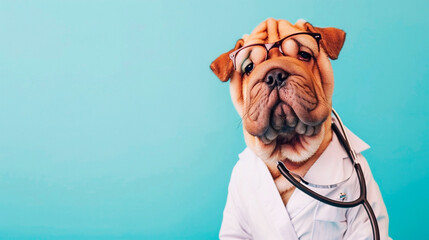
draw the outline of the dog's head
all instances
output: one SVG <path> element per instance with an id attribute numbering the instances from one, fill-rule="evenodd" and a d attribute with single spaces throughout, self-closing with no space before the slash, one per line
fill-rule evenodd
<path id="1" fill-rule="evenodd" d="M 252 33 L 238 40 L 234 48 L 218 57 L 210 66 L 214 73 L 224 82 L 230 80 L 230 90 L 233 103 L 242 118 L 246 143 L 260 157 L 264 160 L 289 160 L 297 163 L 304 162 L 316 153 L 326 136 L 326 132 L 330 129 L 330 117 L 334 84 L 333 73 L 329 59 L 337 59 L 345 39 L 345 34 L 342 30 L 334 28 L 317 28 L 306 22 L 300 20 L 294 25 L 284 20 L 267 19 L 254 29 Z"/>

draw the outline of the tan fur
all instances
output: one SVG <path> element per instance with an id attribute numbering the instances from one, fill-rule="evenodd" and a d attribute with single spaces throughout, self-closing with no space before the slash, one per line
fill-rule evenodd
<path id="1" fill-rule="evenodd" d="M 319 28 L 300 20 L 294 25 L 284 20 L 277 20 L 270 18 L 260 24 L 252 31 L 250 35 L 246 35 L 238 41 L 233 49 L 223 54 L 211 64 L 211 70 L 223 81 L 230 79 L 230 91 L 232 100 L 238 113 L 243 119 L 243 130 L 246 143 L 266 164 L 272 176 L 285 204 L 286 204 L 294 189 L 290 183 L 280 175 L 276 166 L 278 161 L 283 161 L 288 168 L 301 175 L 305 174 L 326 148 L 331 140 L 332 136 L 330 115 L 334 82 L 332 69 L 329 58 L 333 59 L 337 58 L 345 40 L 345 33 L 341 30 L 334 28 Z M 256 43 L 273 43 L 291 34 L 299 32 L 316 32 L 321 34 L 320 51 L 313 57 L 317 59 L 306 62 L 297 59 L 292 56 L 283 56 L 278 48 L 270 50 L 267 60 L 255 66 L 251 73 L 247 75 L 234 70 L 232 62 L 227 55 L 240 47 Z M 268 130 L 261 130 L 267 127 L 266 122 L 284 115 L 272 115 L 277 111 L 293 111 L 299 121 L 305 122 L 307 129 L 311 126 L 318 126 L 319 132 L 306 136 L 295 133 L 296 140 L 289 143 L 275 139 L 270 141 L 266 139 L 263 131 L 281 131 L 279 130 L 270 130 L 272 123 L 268 122 Z M 300 107 L 298 103 L 283 99 L 288 90 L 284 87 L 277 90 L 267 89 L 262 80 L 267 73 L 274 69 L 281 69 L 289 73 L 288 83 L 298 87 L 291 88 L 297 97 L 309 99 L 313 107 L 309 110 Z M 262 102 L 266 104 L 266 108 L 260 106 Z M 299 44 L 294 48 L 301 48 Z M 291 46 L 293 50 L 293 42 Z"/>

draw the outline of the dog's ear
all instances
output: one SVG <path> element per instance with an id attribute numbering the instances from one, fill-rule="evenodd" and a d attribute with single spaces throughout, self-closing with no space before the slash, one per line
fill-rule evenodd
<path id="1" fill-rule="evenodd" d="M 304 25 L 306 30 L 307 31 L 315 33 L 320 33 L 322 37 L 321 38 L 321 44 L 323 48 L 326 52 L 329 57 L 330 58 L 334 60 L 337 59 L 344 43 L 346 34 L 343 30 L 331 27 L 323 28 L 315 27 L 310 24 L 311 23 L 306 22 Z"/>
<path id="2" fill-rule="evenodd" d="M 244 41 L 242 40 L 244 39 L 239 39 L 236 43 L 235 47 L 229 51 L 220 55 L 220 56 L 211 63 L 210 67 L 211 69 L 218 78 L 223 82 L 225 82 L 229 80 L 233 71 L 234 71 L 233 67 L 233 63 L 229 56 L 230 53 L 234 51 L 243 46 Z"/>

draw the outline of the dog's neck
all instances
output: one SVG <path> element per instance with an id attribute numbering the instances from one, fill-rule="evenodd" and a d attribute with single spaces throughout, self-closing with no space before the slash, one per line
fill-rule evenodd
<path id="1" fill-rule="evenodd" d="M 332 139 L 332 133 L 331 124 L 328 120 L 324 123 L 325 133 L 324 139 L 320 146 L 314 155 L 307 160 L 301 163 L 294 163 L 287 159 L 281 161 L 286 165 L 286 167 L 290 170 L 295 173 L 299 174 L 300 176 L 304 176 L 311 167 L 317 160 L 325 150 L 331 141 Z M 293 186 L 287 179 L 283 177 L 277 168 L 277 162 L 265 162 L 273 178 L 277 188 L 280 194 L 285 205 L 286 205 L 295 188 Z"/>

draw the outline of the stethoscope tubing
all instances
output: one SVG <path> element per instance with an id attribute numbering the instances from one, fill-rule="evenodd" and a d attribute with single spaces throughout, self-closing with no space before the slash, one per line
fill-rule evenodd
<path id="1" fill-rule="evenodd" d="M 367 192 L 364 175 L 362 170 L 360 164 L 355 161 L 356 159 L 355 154 L 351 147 L 350 143 L 347 138 L 347 134 L 345 137 L 340 133 L 340 131 L 334 122 L 332 123 L 332 128 L 339 140 L 341 144 L 345 149 L 349 157 L 352 162 L 357 174 L 360 187 L 360 194 L 359 198 L 353 201 L 349 202 L 344 202 L 330 199 L 315 192 L 302 184 L 294 178 L 290 172 L 286 167 L 283 162 L 279 161 L 277 167 L 281 174 L 292 184 L 297 188 L 305 193 L 311 197 L 319 201 L 332 206 L 342 208 L 350 208 L 355 207 L 362 204 L 368 215 L 370 220 L 373 234 L 373 240 L 380 240 L 379 229 L 376 217 L 367 199 Z M 333 110 L 334 114 L 335 114 L 344 134 L 346 134 L 341 121 L 337 113 Z"/>
<path id="2" fill-rule="evenodd" d="M 295 187 L 319 201 L 332 206 L 342 208 L 349 208 L 357 206 L 360 204 L 362 204 L 364 200 L 364 197 L 361 193 L 361 196 L 357 199 L 353 201 L 349 202 L 345 202 L 333 200 L 323 196 L 313 191 L 297 181 L 290 173 L 285 167 L 283 163 L 279 162 L 278 167 L 279 170 L 285 178 L 295 186 Z M 362 194 L 362 187 L 361 189 L 360 188 Z M 360 166 L 357 167 L 360 168 Z"/>

